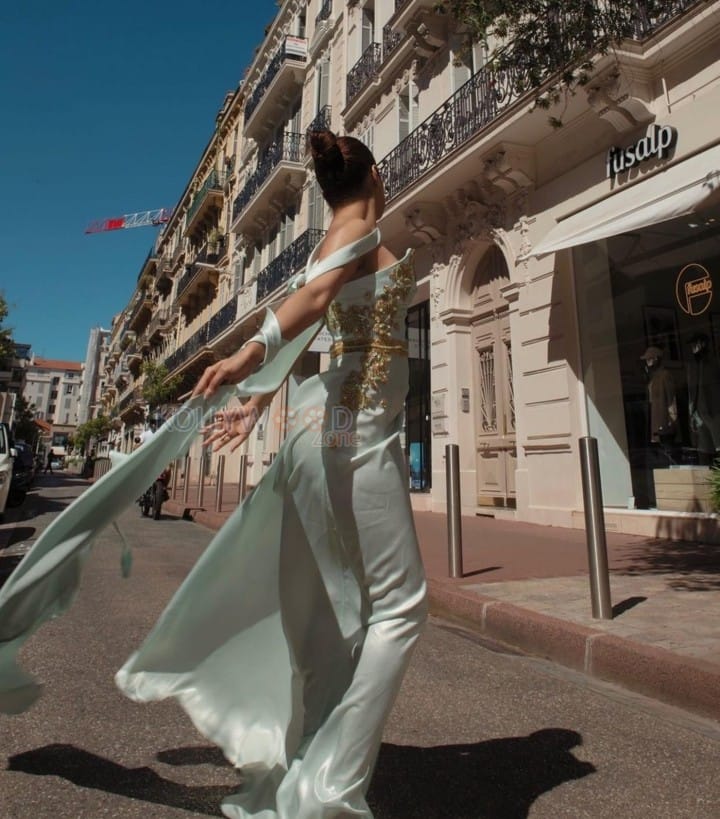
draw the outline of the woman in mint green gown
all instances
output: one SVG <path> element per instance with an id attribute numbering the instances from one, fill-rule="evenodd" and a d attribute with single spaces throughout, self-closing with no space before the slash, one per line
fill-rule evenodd
<path id="1" fill-rule="evenodd" d="M 295 393 L 282 448 L 264 478 L 220 530 L 167 607 L 145 642 L 117 674 L 117 684 L 129 697 L 142 702 L 176 696 L 195 724 L 242 771 L 242 790 L 222 802 L 223 815 L 240 819 L 322 819 L 372 816 L 365 798 L 386 720 L 426 616 L 426 590 L 409 501 L 407 476 L 399 436 L 408 375 L 404 317 L 415 288 L 411 251 L 398 261 L 382 246 L 376 223 L 384 207 L 383 189 L 371 153 L 360 141 L 325 131 L 310 135 L 317 178 L 334 214 L 328 232 L 290 288 L 292 293 L 274 314 L 268 309 L 262 330 L 235 355 L 207 369 L 190 400 L 151 440 L 109 471 L 46 530 L 0 592 L 0 709 L 10 714 L 26 709 L 38 695 L 39 687 L 15 662 L 19 647 L 41 623 L 69 607 L 93 536 L 137 496 L 147 479 L 189 446 L 202 416 L 208 445 L 238 447 L 324 321 L 333 337 L 328 370 L 304 381 Z M 245 400 L 240 406 L 226 408 L 234 394 Z"/>

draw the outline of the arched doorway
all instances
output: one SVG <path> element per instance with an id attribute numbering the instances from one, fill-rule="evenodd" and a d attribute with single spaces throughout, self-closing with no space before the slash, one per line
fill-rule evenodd
<path id="1" fill-rule="evenodd" d="M 516 498 L 515 473 L 517 458 L 509 306 L 502 294 L 502 288 L 510 283 L 508 268 L 502 253 L 495 245 L 483 255 L 475 273 L 472 290 L 472 315 L 473 374 L 475 393 L 475 425 L 477 500 L 479 506 L 500 507 L 514 507 Z"/>

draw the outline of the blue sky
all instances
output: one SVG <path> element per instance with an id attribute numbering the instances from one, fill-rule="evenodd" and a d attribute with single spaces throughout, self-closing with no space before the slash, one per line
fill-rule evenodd
<path id="1" fill-rule="evenodd" d="M 157 230 L 150 227 L 87 235 L 83 229 L 93 220 L 175 205 L 213 131 L 215 117 L 227 91 L 235 89 L 278 8 L 274 0 L 148 0 L 113 3 L 24 0 L 18 4 L 1 3 L 0 14 L 0 287 L 10 305 L 9 324 L 17 341 L 31 344 L 36 356 L 84 361 L 90 327 L 109 326 L 112 316 L 125 306 Z"/>

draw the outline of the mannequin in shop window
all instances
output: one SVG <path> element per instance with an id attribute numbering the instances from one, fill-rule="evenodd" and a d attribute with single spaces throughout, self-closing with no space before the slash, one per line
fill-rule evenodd
<path id="1" fill-rule="evenodd" d="M 692 442 L 698 453 L 699 462 L 703 464 L 712 464 L 720 447 L 720 370 L 711 349 L 708 337 L 705 333 L 698 333 L 691 337 L 689 344 L 691 352 L 687 367 L 689 424 L 692 436 Z"/>
<path id="2" fill-rule="evenodd" d="M 650 438 L 653 443 L 659 444 L 665 449 L 671 445 L 676 438 L 678 412 L 675 385 L 671 372 L 664 367 L 663 360 L 663 351 L 655 346 L 649 346 L 641 357 L 644 365 L 648 380 L 648 395 L 650 407 Z"/>

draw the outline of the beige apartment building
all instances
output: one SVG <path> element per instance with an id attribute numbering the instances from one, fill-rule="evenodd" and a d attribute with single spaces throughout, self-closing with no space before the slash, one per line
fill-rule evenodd
<path id="1" fill-rule="evenodd" d="M 67 455 L 67 441 L 77 426 L 81 384 L 82 363 L 34 356 L 26 370 L 26 380 L 23 394 L 25 399 L 35 407 L 35 419 L 51 425 L 50 446 L 58 455 Z"/>
<path id="2" fill-rule="evenodd" d="M 105 406 L 120 418 L 126 442 L 146 413 L 141 394 L 143 359 L 162 360 L 187 390 L 209 363 L 233 351 L 257 328 L 266 307 L 282 299 L 289 277 L 302 268 L 330 218 L 310 170 L 303 134 L 317 122 L 363 139 L 377 156 L 389 200 L 381 226 L 385 242 L 400 256 L 408 246 L 416 248 L 417 296 L 408 318 L 411 386 L 406 408 L 404 439 L 415 508 L 445 509 L 445 446 L 459 443 L 463 511 L 562 526 L 583 525 L 578 440 L 590 434 L 598 439 L 607 525 L 615 530 L 689 538 L 716 536 L 705 483 L 720 440 L 720 309 L 713 301 L 720 183 L 720 2 L 675 1 L 653 18 L 639 1 L 636 35 L 595 63 L 592 81 L 566 98 L 561 111 L 536 109 L 521 68 L 500 73 L 485 63 L 483 48 L 466 49 L 464 33 L 449 16 L 434 13 L 434 0 L 370 0 L 355 2 L 285 0 L 236 92 L 229 94 L 218 114 L 216 128 L 177 207 L 139 272 L 137 288 L 110 332 Z M 284 408 L 300 380 L 325 367 L 327 347 L 319 336 L 245 447 L 251 485 L 261 476 L 284 437 Z M 237 480 L 239 454 L 225 460 L 226 480 Z M 200 463 L 200 444 L 190 453 L 194 471 Z M 209 476 L 216 466 L 208 457 L 202 467 Z M 552 127 L 549 116 L 562 116 L 562 128 Z"/>

